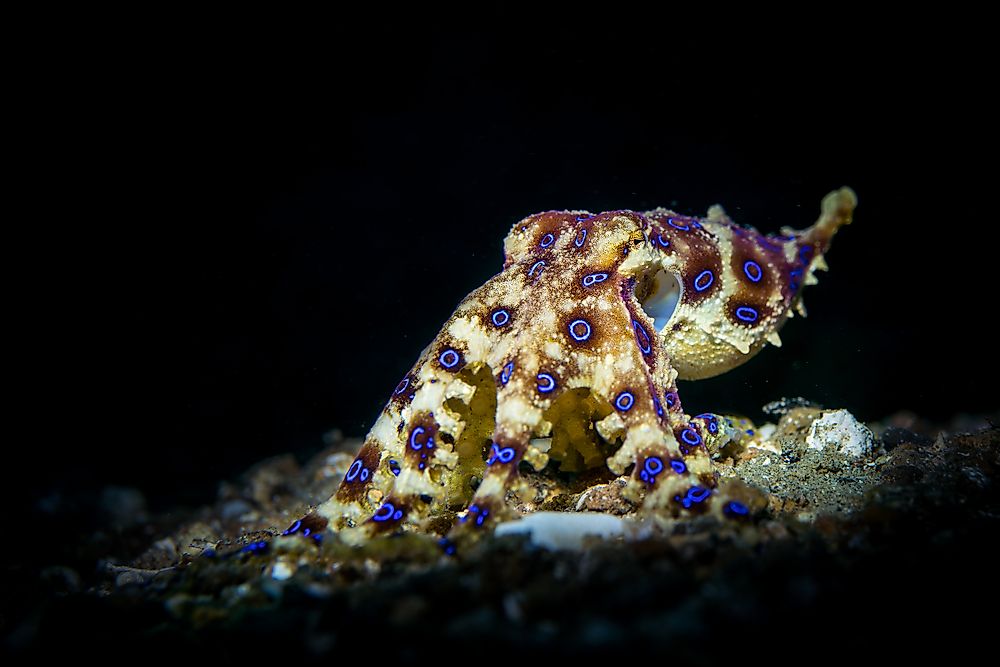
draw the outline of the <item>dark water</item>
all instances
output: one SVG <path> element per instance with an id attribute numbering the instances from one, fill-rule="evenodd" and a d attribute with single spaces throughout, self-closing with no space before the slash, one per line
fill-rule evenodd
<path id="1" fill-rule="evenodd" d="M 390 391 L 464 295 L 500 269 L 502 238 L 513 221 L 538 210 L 672 207 L 695 215 L 720 202 L 736 221 L 767 231 L 813 223 L 825 192 L 849 184 L 860 197 L 854 224 L 837 235 L 819 286 L 805 290 L 810 318 L 792 320 L 782 333 L 784 348 L 767 350 L 737 372 L 680 388 L 689 411 L 736 411 L 759 417 L 759 406 L 783 396 L 802 396 L 873 420 L 906 408 L 935 421 L 997 409 L 997 392 L 979 381 L 997 370 L 992 334 L 980 325 L 985 287 L 992 279 L 993 189 L 974 159 L 991 156 L 983 106 L 975 102 L 981 47 L 967 38 L 931 51 L 918 33 L 857 28 L 848 43 L 815 27 L 767 39 L 741 34 L 708 37 L 702 29 L 650 39 L 629 33 L 595 36 L 535 34 L 514 40 L 505 30 L 379 28 L 378 49 L 345 23 L 322 41 L 279 46 L 253 40 L 153 52 L 128 64 L 108 53 L 94 57 L 113 66 L 62 70 L 66 98 L 83 99 L 40 160 L 59 184 L 59 210 L 86 213 L 47 254 L 47 262 L 71 270 L 39 312 L 59 314 L 43 338 L 58 353 L 65 380 L 38 379 L 52 408 L 71 414 L 73 426 L 47 438 L 46 478 L 36 489 L 122 484 L 141 488 L 155 505 L 206 500 L 218 482 L 265 456 L 293 450 L 304 457 L 321 446 L 321 433 L 335 427 L 359 436 L 371 425 Z"/>

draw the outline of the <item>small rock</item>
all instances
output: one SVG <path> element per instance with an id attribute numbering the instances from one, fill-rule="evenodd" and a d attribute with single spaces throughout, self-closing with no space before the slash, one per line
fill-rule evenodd
<path id="1" fill-rule="evenodd" d="M 848 411 L 844 409 L 824 412 L 821 417 L 813 422 L 806 438 L 806 443 L 810 449 L 822 450 L 828 448 L 835 448 L 841 454 L 857 458 L 870 455 L 874 447 L 874 435 L 868 427 L 861 423 Z"/>
<path id="2" fill-rule="evenodd" d="M 294 574 L 295 570 L 294 566 L 293 566 L 287 562 L 278 560 L 280 561 L 275 562 L 271 570 L 271 577 L 276 580 L 281 581 L 287 580 Z"/>

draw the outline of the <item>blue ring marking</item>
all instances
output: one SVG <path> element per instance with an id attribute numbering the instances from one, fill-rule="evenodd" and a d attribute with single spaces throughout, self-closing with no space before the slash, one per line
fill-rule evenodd
<path id="1" fill-rule="evenodd" d="M 709 432 L 714 435 L 718 432 L 718 424 L 717 420 L 715 416 L 709 413 L 704 413 L 694 418 L 701 419 L 706 422 Z"/>
<path id="2" fill-rule="evenodd" d="M 735 314 L 740 320 L 751 323 L 756 321 L 758 319 L 759 315 L 757 310 L 748 306 L 741 306 L 736 309 Z"/>
<path id="3" fill-rule="evenodd" d="M 548 248 L 553 244 L 555 239 L 554 235 L 550 232 L 545 234 L 542 238 L 540 243 L 540 247 L 544 248 Z"/>
<path id="4" fill-rule="evenodd" d="M 410 379 L 407 377 L 402 380 L 397 386 L 394 392 L 394 395 L 399 395 L 403 393 L 409 385 Z"/>
<path id="5" fill-rule="evenodd" d="M 665 393 L 665 399 L 669 408 L 675 407 L 677 397 L 675 393 Z"/>
<path id="6" fill-rule="evenodd" d="M 696 291 L 701 292 L 709 288 L 714 283 L 714 275 L 711 271 L 706 269 L 699 274 L 694 280 L 693 284 Z"/>
<path id="7" fill-rule="evenodd" d="M 366 482 L 370 476 L 370 471 L 366 468 L 362 468 L 360 477 L 362 482 Z"/>
<path id="8" fill-rule="evenodd" d="M 431 436 L 426 440 L 425 445 L 428 450 L 433 448 L 434 446 L 434 440 L 433 436 Z"/>
<path id="9" fill-rule="evenodd" d="M 661 417 L 663 416 L 664 412 L 661 404 L 657 397 L 654 396 L 653 399 L 654 406 L 656 410 L 657 415 Z"/>
<path id="10" fill-rule="evenodd" d="M 644 467 L 644 471 L 648 473 L 652 476 L 659 474 L 664 469 L 664 465 L 662 461 L 659 457 L 649 457 L 645 460 Z"/>
<path id="11" fill-rule="evenodd" d="M 592 332 L 591 325 L 586 320 L 578 319 L 571 322 L 568 328 L 571 336 L 578 342 L 583 342 L 589 339 Z M 578 336 L 574 330 L 580 325 L 584 326 L 586 330 L 584 334 Z"/>
<path id="12" fill-rule="evenodd" d="M 729 501 L 724 507 L 724 513 L 729 514 L 734 514 L 740 516 L 746 516 L 749 512 L 749 508 L 745 505 L 737 501 Z"/>
<path id="13" fill-rule="evenodd" d="M 514 362 L 512 361 L 506 364 L 503 368 L 500 377 L 501 384 L 506 385 L 509 381 L 513 371 L 514 366 Z"/>
<path id="14" fill-rule="evenodd" d="M 402 518 L 403 514 L 402 510 L 396 510 L 392 517 L 394 521 L 397 521 Z"/>
<path id="15" fill-rule="evenodd" d="M 538 391 L 542 393 L 548 393 L 554 390 L 556 386 L 556 382 L 553 376 L 547 373 L 540 373 L 536 376 L 539 381 L 546 381 L 545 387 L 539 382 L 537 386 Z"/>
<path id="16" fill-rule="evenodd" d="M 803 272 L 802 269 L 794 269 L 790 271 L 789 275 L 794 277 L 797 276 L 801 276 Z"/>
<path id="17" fill-rule="evenodd" d="M 633 320 L 633 326 L 636 336 L 637 342 L 641 351 L 645 355 L 651 354 L 651 343 L 650 338 L 644 327 L 637 320 Z"/>
<path id="18" fill-rule="evenodd" d="M 372 520 L 378 522 L 383 522 L 388 520 L 393 517 L 397 512 L 401 517 L 401 511 L 397 511 L 392 503 L 385 502 L 375 513 L 372 517 Z"/>
<path id="19" fill-rule="evenodd" d="M 800 247 L 798 255 L 803 264 L 808 264 L 811 259 L 813 252 L 813 248 L 807 245 Z"/>
<path id="20" fill-rule="evenodd" d="M 289 528 L 282 533 L 282 535 L 289 535 L 293 534 L 297 532 L 301 526 L 302 520 L 296 520 Z"/>
<path id="21" fill-rule="evenodd" d="M 361 470 L 363 465 L 361 459 L 356 459 L 352 464 L 347 473 L 345 477 L 345 481 L 352 482 L 357 478 Z"/>
<path id="22" fill-rule="evenodd" d="M 424 427 L 418 426 L 412 430 L 409 442 L 411 448 L 415 450 L 419 450 L 423 447 L 423 443 L 416 442 L 416 438 L 423 434 L 425 431 Z"/>
<path id="23" fill-rule="evenodd" d="M 683 231 L 688 231 L 690 228 L 690 226 L 686 224 L 682 224 L 678 223 L 672 218 L 668 217 L 667 220 L 667 224 L 676 229 Z"/>
<path id="24" fill-rule="evenodd" d="M 533 277 L 536 269 L 540 267 L 544 267 L 546 261 L 542 260 L 539 260 L 532 265 L 529 270 L 528 275 L 529 277 Z M 539 276 L 541 272 L 539 269 Z"/>
<path id="25" fill-rule="evenodd" d="M 593 274 L 589 274 L 582 279 L 582 283 L 584 287 L 589 287 L 595 284 L 603 282 L 608 278 L 608 273 L 594 273 Z"/>
<path id="26" fill-rule="evenodd" d="M 694 486 L 689 488 L 685 496 L 681 501 L 685 508 L 690 508 L 692 504 L 701 503 L 711 495 L 711 490 L 707 488 L 698 486 Z"/>
<path id="27" fill-rule="evenodd" d="M 441 353 L 439 360 L 442 366 L 448 369 L 454 368 L 460 362 L 460 356 L 456 350 L 450 348 Z M 451 359 L 450 364 L 445 358 Z"/>
<path id="28" fill-rule="evenodd" d="M 660 245 L 665 248 L 670 246 L 670 244 L 669 240 L 664 239 L 662 234 L 658 234 L 657 239 Z"/>
<path id="29" fill-rule="evenodd" d="M 311 533 L 312 532 L 311 529 L 307 528 L 305 530 L 304 528 L 303 535 L 304 537 L 308 537 Z"/>
<path id="30" fill-rule="evenodd" d="M 747 260 L 744 264 L 743 269 L 745 274 L 752 282 L 757 283 L 763 278 L 763 272 L 761 266 L 756 262 L 752 260 Z M 756 272 L 756 277 L 751 274 Z"/>
<path id="31" fill-rule="evenodd" d="M 498 309 L 492 313 L 491 317 L 493 324 L 497 327 L 501 327 L 507 324 L 510 320 L 510 316 L 508 311 L 504 309 Z"/>
<path id="32" fill-rule="evenodd" d="M 491 454 L 489 458 L 486 462 L 487 465 L 491 465 L 498 460 L 504 463 L 508 463 L 513 460 L 516 454 L 514 448 L 508 447 L 500 448 L 498 444 L 494 442 L 491 446 Z"/>
<path id="33" fill-rule="evenodd" d="M 615 401 L 615 407 L 622 412 L 626 412 L 630 410 L 634 403 L 634 398 L 633 394 L 627 391 L 622 391 L 617 397 Z"/>
<path id="34" fill-rule="evenodd" d="M 680 460 L 675 459 L 670 462 L 671 467 L 675 473 L 680 474 L 684 474 L 687 470 L 686 464 Z"/>
<path id="35" fill-rule="evenodd" d="M 442 537 L 438 541 L 439 546 L 441 547 L 446 555 L 454 555 L 457 549 L 456 544 L 450 540 L 446 538 Z"/>
<path id="36" fill-rule="evenodd" d="M 587 235 L 587 229 L 582 229 L 578 232 L 577 237 L 574 241 L 574 245 L 578 248 L 582 247 L 586 239 Z M 586 218 L 577 217 L 577 221 L 579 221 Z"/>
<path id="37" fill-rule="evenodd" d="M 398 461 L 390 458 L 389 463 L 390 471 L 394 476 L 398 476 L 401 471 Z"/>
<path id="38" fill-rule="evenodd" d="M 688 444 L 694 446 L 700 445 L 702 442 L 702 438 L 696 431 L 691 428 L 686 428 L 681 433 L 681 439 Z"/>

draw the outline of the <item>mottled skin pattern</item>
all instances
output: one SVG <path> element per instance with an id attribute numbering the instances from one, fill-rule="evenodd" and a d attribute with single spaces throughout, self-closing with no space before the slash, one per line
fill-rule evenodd
<path id="1" fill-rule="evenodd" d="M 617 475 L 632 469 L 625 495 L 641 504 L 640 511 L 664 513 L 711 512 L 737 519 L 747 514 L 751 505 L 736 485 L 720 485 L 705 446 L 738 436 L 716 415 L 686 416 L 676 392 L 676 380 L 711 377 L 745 362 L 768 342 L 780 346 L 777 330 L 801 305 L 802 286 L 815 283 L 814 270 L 826 268 L 822 257 L 838 227 L 850 222 L 857 198 L 845 187 L 823 199 L 820 218 L 810 229 L 767 236 L 733 223 L 717 205 L 702 219 L 667 211 L 549 212 L 532 215 L 514 225 L 504 242 L 504 269 L 462 302 L 393 393 L 336 493 L 288 532 L 333 530 L 348 542 L 359 542 L 375 534 L 403 529 L 448 534 L 447 546 L 488 530 L 509 513 L 505 493 L 517 490 L 522 460 L 538 470 L 554 459 L 571 471 L 605 464 Z"/>

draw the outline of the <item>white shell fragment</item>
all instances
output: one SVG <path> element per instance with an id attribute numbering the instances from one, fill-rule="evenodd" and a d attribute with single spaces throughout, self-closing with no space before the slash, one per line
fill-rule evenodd
<path id="1" fill-rule="evenodd" d="M 604 539 L 613 539 L 631 534 L 632 530 L 626 521 L 608 514 L 589 512 L 535 512 L 519 520 L 499 523 L 495 532 L 496 536 L 523 534 L 529 535 L 531 544 L 552 550 L 579 550 L 583 548 L 585 538 L 592 536 Z"/>
<path id="2" fill-rule="evenodd" d="M 836 448 L 839 453 L 856 458 L 871 455 L 874 445 L 874 436 L 871 430 L 859 421 L 847 410 L 840 409 L 823 413 L 821 417 L 813 422 L 806 438 L 806 443 L 809 448 L 822 450 L 828 448 Z"/>

